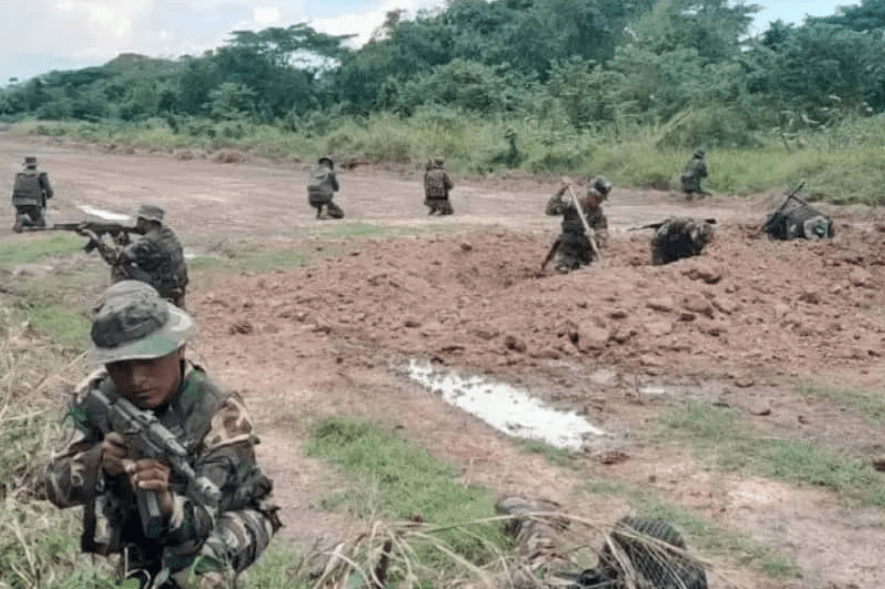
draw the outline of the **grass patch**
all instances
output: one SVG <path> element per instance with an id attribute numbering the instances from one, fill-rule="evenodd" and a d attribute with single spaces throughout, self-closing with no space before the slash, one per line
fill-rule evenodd
<path id="1" fill-rule="evenodd" d="M 732 409 L 716 407 L 699 402 L 684 405 L 664 418 L 665 434 L 690 443 L 700 451 L 708 455 L 724 470 L 750 473 L 794 484 L 818 486 L 829 489 L 852 501 L 885 509 L 885 491 L 881 479 L 870 464 L 850 458 L 830 449 L 799 440 L 774 438 L 756 430 L 752 425 L 742 420 L 740 412 Z"/>
<path id="2" fill-rule="evenodd" d="M 371 518 L 381 514 L 398 519 L 448 525 L 459 522 L 473 522 L 494 516 L 495 495 L 487 489 L 462 484 L 454 467 L 440 461 L 422 449 L 408 443 L 395 435 L 385 426 L 348 418 L 335 417 L 324 419 L 313 428 L 307 447 L 308 454 L 327 461 L 354 477 L 355 483 L 352 488 L 330 495 L 328 503 L 344 507 L 351 513 L 362 518 Z M 509 543 L 499 522 L 460 527 L 456 525 L 440 536 L 453 551 L 472 562 L 481 564 L 494 560 Z M 420 562 L 433 568 L 445 568 L 451 565 L 451 560 L 431 548 L 420 544 L 415 547 Z"/>
<path id="3" fill-rule="evenodd" d="M 866 392 L 844 389 L 837 389 L 825 387 L 817 384 L 805 382 L 799 384 L 799 392 L 802 396 L 828 399 L 844 406 L 857 414 L 861 417 L 874 423 L 880 424 L 885 423 L 885 398 L 880 391 Z"/>
<path id="4" fill-rule="evenodd" d="M 522 439 L 519 443 L 523 451 L 530 454 L 538 454 L 543 456 L 549 464 L 560 467 L 571 467 L 573 453 L 566 449 L 558 448 L 549 444 L 537 440 L 527 439 Z"/>
<path id="5" fill-rule="evenodd" d="M 721 556 L 738 563 L 754 567 L 773 579 L 785 579 L 797 577 L 799 568 L 791 558 L 780 553 L 772 547 L 759 542 L 745 535 L 731 531 L 699 516 L 687 509 L 664 502 L 652 492 L 646 489 L 631 486 L 618 482 L 601 480 L 588 483 L 586 488 L 589 492 L 598 495 L 626 498 L 638 517 L 661 519 L 669 521 L 685 533 L 688 546 L 704 554 Z"/>
<path id="6" fill-rule="evenodd" d="M 6 247 L 0 248 L 0 270 L 10 272 L 18 265 L 35 263 L 49 257 L 72 254 L 83 249 L 84 239 L 72 233 L 66 232 L 39 232 L 37 233 L 26 233 L 20 238 L 15 241 L 14 247 Z"/>

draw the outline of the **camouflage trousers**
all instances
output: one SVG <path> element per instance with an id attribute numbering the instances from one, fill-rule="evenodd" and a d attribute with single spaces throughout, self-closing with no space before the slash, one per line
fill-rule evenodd
<path id="1" fill-rule="evenodd" d="M 340 219 L 344 217 L 344 212 L 337 204 L 330 200 L 324 203 L 318 203 L 311 205 L 317 209 L 317 219 L 325 219 L 327 218 Z M 324 205 L 326 208 L 326 213 L 323 212 Z"/>
<path id="2" fill-rule="evenodd" d="M 565 232 L 560 236 L 560 244 L 557 251 L 556 263 L 555 267 L 558 272 L 567 272 L 576 270 L 582 266 L 590 264 L 594 258 L 593 250 L 588 238 L 585 233 Z"/>
<path id="3" fill-rule="evenodd" d="M 43 207 L 35 205 L 16 205 L 15 223 L 12 229 L 16 232 L 21 232 L 24 227 L 44 227 L 46 224 Z"/>
<path id="4" fill-rule="evenodd" d="M 453 209 L 449 200 L 448 197 L 443 197 L 439 198 L 435 197 L 426 197 L 424 203 L 430 209 L 428 213 L 430 215 L 437 213 L 441 215 L 449 215 L 453 214 Z"/>
<path id="5" fill-rule="evenodd" d="M 121 577 L 140 579 L 142 589 L 235 589 L 239 575 L 255 562 L 267 547 L 274 533 L 271 520 L 258 510 L 246 509 L 241 511 L 225 512 L 220 516 L 213 531 L 198 550 L 194 551 L 179 547 L 167 547 L 162 554 L 148 554 L 136 545 L 127 545 L 121 565 Z"/>

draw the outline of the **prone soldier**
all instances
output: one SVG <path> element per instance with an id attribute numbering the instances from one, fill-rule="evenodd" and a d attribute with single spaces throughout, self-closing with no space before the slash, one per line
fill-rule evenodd
<path id="1" fill-rule="evenodd" d="M 12 196 L 12 203 L 16 211 L 13 230 L 20 233 L 24 227 L 42 227 L 46 225 L 45 214 L 48 199 L 52 197 L 54 193 L 46 172 L 38 170 L 36 156 L 25 156 L 22 171 L 16 174 Z"/>
<path id="2" fill-rule="evenodd" d="M 700 255 L 706 246 L 712 241 L 714 233 L 713 226 L 715 219 L 708 219 L 704 220 L 674 217 L 668 219 L 663 222 L 649 225 L 643 228 L 655 228 L 656 230 L 651 240 L 651 264 L 656 265 L 663 265 L 683 258 Z"/>

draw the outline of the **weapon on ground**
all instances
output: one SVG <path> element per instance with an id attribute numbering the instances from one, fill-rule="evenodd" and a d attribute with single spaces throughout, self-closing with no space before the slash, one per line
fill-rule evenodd
<path id="1" fill-rule="evenodd" d="M 768 217 L 759 230 L 760 235 L 770 229 L 771 224 L 775 222 L 779 217 L 779 214 L 783 212 L 791 200 L 795 200 L 806 207 L 811 206 L 797 195 L 804 186 L 806 182 L 804 179 L 796 188 L 786 195 L 785 199 L 777 209 L 772 213 Z"/>
<path id="2" fill-rule="evenodd" d="M 117 223 L 108 223 L 92 221 L 87 221 L 76 223 L 64 223 L 41 227 L 35 226 L 23 227 L 23 231 L 72 231 L 82 234 L 89 230 L 99 238 L 109 234 L 117 244 L 126 245 L 129 241 L 129 234 L 138 232 L 135 227 L 127 226 Z M 100 246 L 91 238 L 84 249 L 88 253 Z"/>
<path id="3" fill-rule="evenodd" d="M 559 248 L 562 241 L 560 237 L 557 238 L 552 245 L 541 266 L 541 270 L 543 271 L 547 265 L 554 256 L 556 252 Z"/>
<path id="4" fill-rule="evenodd" d="M 188 495 L 204 505 L 217 507 L 220 501 L 220 491 L 211 481 L 204 477 L 198 478 L 186 459 L 188 452 L 171 432 L 151 412 L 140 410 L 125 398 L 118 396 L 112 401 L 100 390 L 93 388 L 86 397 L 85 404 L 89 414 L 100 416 L 100 423 L 95 424 L 106 434 L 112 431 L 123 436 L 133 454 L 139 458 L 149 458 L 168 462 L 172 470 L 187 480 Z M 155 491 L 137 490 L 137 500 L 145 537 L 156 538 L 162 533 L 163 521 Z"/>
<path id="5" fill-rule="evenodd" d="M 595 232 L 589 225 L 577 197 L 572 189 L 570 184 L 566 186 L 572 199 L 584 227 L 593 252 L 597 260 L 601 261 L 602 257 L 595 239 Z"/>

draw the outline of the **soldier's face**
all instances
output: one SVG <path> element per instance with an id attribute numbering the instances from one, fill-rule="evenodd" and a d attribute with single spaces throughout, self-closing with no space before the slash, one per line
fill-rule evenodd
<path id="1" fill-rule="evenodd" d="M 178 388 L 181 381 L 181 361 L 184 355 L 183 347 L 163 357 L 151 359 L 127 360 L 106 364 L 106 368 L 114 383 L 117 393 L 125 398 L 141 409 L 153 409 L 167 403 L 174 395 Z"/>

